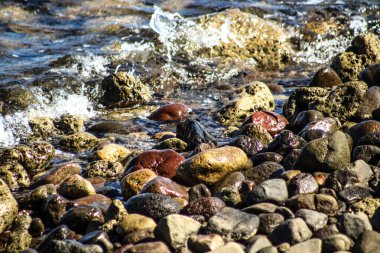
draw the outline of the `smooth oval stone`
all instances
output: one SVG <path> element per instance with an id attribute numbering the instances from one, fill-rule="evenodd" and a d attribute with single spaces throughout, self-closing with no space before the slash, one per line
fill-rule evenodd
<path id="1" fill-rule="evenodd" d="M 250 123 L 258 125 L 260 125 L 266 129 L 272 136 L 274 136 L 284 130 L 288 123 L 288 120 L 283 116 L 277 113 L 269 111 L 258 111 L 254 113 L 246 119 L 242 125 L 243 126 Z"/>
<path id="2" fill-rule="evenodd" d="M 303 219 L 312 231 L 314 231 L 314 232 L 322 228 L 326 225 L 327 225 L 328 220 L 328 216 L 326 214 L 322 213 L 312 210 L 305 209 L 301 209 L 296 212 L 295 216 Z"/>
<path id="3" fill-rule="evenodd" d="M 151 113 L 152 114 L 148 116 L 149 119 L 157 121 L 178 121 L 182 119 L 186 116 L 188 110 L 187 106 L 182 103 L 172 103 L 174 104 L 170 104 L 162 106 L 158 109 Z"/>
<path id="4" fill-rule="evenodd" d="M 273 138 L 269 133 L 263 126 L 250 123 L 241 127 L 237 133 L 239 135 L 245 135 L 250 137 L 251 139 L 256 140 L 266 146 L 273 140 Z"/>
<path id="5" fill-rule="evenodd" d="M 328 136 L 328 135 L 332 134 L 339 129 L 339 125 L 338 121 L 334 118 L 325 118 L 311 122 L 304 127 L 298 134 L 308 142 L 312 140 Z"/>
<path id="6" fill-rule="evenodd" d="M 314 193 L 318 191 L 319 186 L 317 182 L 314 177 L 310 174 L 306 173 L 301 173 L 290 179 L 288 186 L 289 194 L 292 196 L 299 194 L 312 193 Z"/>
<path id="7" fill-rule="evenodd" d="M 298 159 L 301 153 L 302 149 L 293 149 L 293 150 L 289 152 L 282 162 L 282 164 L 286 170 L 292 170 L 294 165 Z"/>
<path id="8" fill-rule="evenodd" d="M 280 175 L 284 170 L 284 169 L 280 164 L 272 162 L 265 162 L 263 163 L 245 171 L 244 173 L 247 179 L 254 181 L 257 185 L 267 180 L 276 175 Z"/>
<path id="9" fill-rule="evenodd" d="M 60 185 L 57 190 L 61 195 L 67 198 L 71 199 L 75 199 L 91 195 L 96 194 L 95 188 L 93 186 L 90 182 L 79 175 L 76 174 L 64 180 Z"/>
<path id="10" fill-rule="evenodd" d="M 179 205 L 176 201 L 169 197 L 165 195 L 154 193 L 143 193 L 145 194 L 140 194 L 133 197 L 128 200 L 125 204 L 126 210 L 127 208 L 128 213 L 136 213 L 144 215 L 152 218 L 155 220 L 159 220 L 164 217 L 170 214 L 179 213 L 180 209 Z"/>
<path id="11" fill-rule="evenodd" d="M 358 123 L 350 128 L 348 131 L 348 133 L 352 138 L 355 145 L 359 140 L 360 138 L 368 134 L 373 133 L 379 133 L 380 131 L 380 122 L 375 120 L 369 120 L 365 121 Z"/>
<path id="12" fill-rule="evenodd" d="M 109 206 L 112 202 L 113 201 L 109 198 L 101 194 L 96 194 L 88 196 L 87 196 L 80 198 L 77 199 L 71 202 L 76 206 L 85 205 L 95 204 L 93 203 L 102 204 Z"/>
<path id="13" fill-rule="evenodd" d="M 31 185 L 32 189 L 42 185 L 49 184 L 59 185 L 61 183 L 67 178 L 76 174 L 80 174 L 81 168 L 80 164 L 74 163 L 67 163 L 60 165 L 49 170 L 43 175 L 37 179 L 37 181 Z"/>
<path id="14" fill-rule="evenodd" d="M 326 67 L 328 68 L 323 68 L 317 71 L 310 83 L 309 87 L 322 87 L 324 88 L 336 86 L 343 83 L 341 79 L 334 69 L 330 68 Z"/>
<path id="15" fill-rule="evenodd" d="M 275 228 L 273 232 L 269 235 L 269 239 L 271 240 L 273 244 L 277 245 L 281 243 L 287 242 L 293 244 L 302 242 L 307 240 L 311 238 L 312 236 L 312 232 L 308 227 L 304 220 L 300 218 L 294 218 L 286 221 Z"/>
<path id="16" fill-rule="evenodd" d="M 138 194 L 145 185 L 147 182 L 156 177 L 157 177 L 157 174 L 153 171 L 149 169 L 142 169 L 130 173 L 123 177 L 121 181 L 121 188 L 123 197 L 127 200 L 128 199 L 133 196 Z"/>
<path id="17" fill-rule="evenodd" d="M 71 229 L 79 233 L 83 234 L 86 230 L 90 223 L 101 225 L 104 223 L 104 218 L 101 210 L 97 207 L 89 206 L 84 206 L 86 205 L 82 206 L 73 207 L 66 212 L 63 216 L 61 220 L 61 224 L 65 224 L 66 225 Z"/>
<path id="18" fill-rule="evenodd" d="M 358 120 L 369 119 L 372 117 L 373 112 L 379 108 L 380 108 L 380 87 L 378 86 L 372 86 L 374 87 L 370 87 L 364 95 L 362 99 L 362 103 L 360 104 L 355 116 L 355 118 L 360 119 Z"/>
<path id="19" fill-rule="evenodd" d="M 183 214 L 190 215 L 202 215 L 207 219 L 221 210 L 226 206 L 224 202 L 220 199 L 215 197 L 203 197 L 195 200 L 191 202 L 181 211 Z"/>
<path id="20" fill-rule="evenodd" d="M 101 230 L 96 230 L 94 231 L 89 233 L 83 236 L 79 241 L 81 243 L 90 245 L 92 244 L 96 244 L 102 247 L 102 249 L 106 252 L 111 252 L 113 249 L 113 244 L 110 242 L 109 237 L 107 233 Z"/>
<path id="21" fill-rule="evenodd" d="M 224 146 L 224 147 L 208 150 L 193 156 L 183 162 L 177 169 L 177 176 L 182 182 L 195 185 L 197 183 L 203 183 L 207 185 L 211 185 L 214 184 L 230 173 L 237 171 L 245 170 L 252 167 L 252 162 L 242 150 L 236 147 L 228 146 Z"/>
<path id="22" fill-rule="evenodd" d="M 177 138 L 181 139 L 187 143 L 188 145 L 189 150 L 191 150 L 198 146 L 199 144 L 204 143 L 208 143 L 210 142 L 216 144 L 216 141 L 214 137 L 206 131 L 206 130 L 198 121 L 191 119 L 187 119 L 183 121 L 178 123 L 176 129 L 176 134 Z"/>
<path id="23" fill-rule="evenodd" d="M 123 237 L 128 234 L 139 230 L 148 230 L 152 231 L 154 230 L 156 226 L 156 222 L 151 218 L 138 214 L 128 214 L 124 216 L 123 216 L 120 221 L 117 225 L 116 229 L 116 233 L 120 236 Z"/>
<path id="24" fill-rule="evenodd" d="M 374 132 L 372 133 L 366 134 L 366 135 L 360 138 L 357 144 L 358 145 L 372 145 L 380 147 L 380 132 Z"/>
<path id="25" fill-rule="evenodd" d="M 185 158 L 173 150 L 169 149 L 164 150 L 151 150 L 143 152 L 138 155 L 132 159 L 129 163 L 127 167 L 127 173 L 129 173 L 143 169 L 150 169 L 159 175 L 166 177 L 171 178 L 176 175 L 176 171 L 178 167 L 185 159 Z"/>
<path id="26" fill-rule="evenodd" d="M 284 156 L 294 149 L 299 149 L 305 146 L 306 142 L 303 138 L 299 136 L 288 130 L 284 130 L 281 134 L 277 135 L 275 139 L 270 143 L 269 144 L 267 149 L 268 151 L 275 152 L 279 154 Z"/>
<path id="27" fill-rule="evenodd" d="M 74 240 L 76 239 L 76 235 L 74 231 L 70 230 L 66 225 L 61 225 L 51 230 L 46 236 L 38 245 L 36 248 L 38 252 L 47 252 L 51 250 L 53 240 L 63 240 L 67 239 L 68 240 Z"/>
<path id="28" fill-rule="evenodd" d="M 380 64 L 373 64 L 361 71 L 359 75 L 359 79 L 362 80 L 367 83 L 369 87 L 374 86 L 379 86 L 380 84 Z"/>
<path id="29" fill-rule="evenodd" d="M 129 155 L 131 154 L 131 151 L 123 146 L 117 144 L 111 143 L 95 151 L 92 158 L 95 160 L 104 160 L 110 162 L 124 162 L 128 156 Z"/>
<path id="30" fill-rule="evenodd" d="M 189 199 L 189 195 L 185 187 L 175 182 L 168 178 L 167 178 L 159 176 L 147 182 L 143 188 L 142 187 L 141 193 L 157 193 L 169 196 L 173 198 L 177 198 L 175 197 L 182 198 L 187 200 Z"/>
<path id="31" fill-rule="evenodd" d="M 287 186 L 285 180 L 281 179 L 270 179 L 263 182 L 259 185 L 254 188 L 248 195 L 245 200 L 246 204 L 249 205 L 258 203 L 263 202 L 269 202 L 284 203 L 288 198 L 288 193 Z"/>
<path id="32" fill-rule="evenodd" d="M 92 132 L 98 132 L 111 133 L 115 133 L 122 129 L 126 127 L 126 126 L 124 123 L 116 121 L 105 121 L 97 123 L 96 123 L 90 126 L 87 130 L 87 131 Z"/>
<path id="33" fill-rule="evenodd" d="M 197 184 L 190 188 L 188 192 L 189 194 L 189 198 L 190 202 L 195 200 L 199 198 L 206 197 L 211 197 L 211 195 L 212 195 L 210 190 L 206 185 L 202 184 Z"/>
<path id="34" fill-rule="evenodd" d="M 308 110 L 300 112 L 297 116 L 296 116 L 291 125 L 292 125 L 292 129 L 295 133 L 299 133 L 305 126 L 314 121 L 316 121 L 324 118 L 323 114 L 321 112 L 314 110 Z"/>

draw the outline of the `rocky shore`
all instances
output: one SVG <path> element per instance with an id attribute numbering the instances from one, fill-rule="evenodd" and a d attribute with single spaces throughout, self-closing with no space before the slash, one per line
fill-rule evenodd
<path id="1" fill-rule="evenodd" d="M 183 103 L 168 103 L 152 110 L 146 120 L 160 126 L 172 126 L 175 131 L 161 131 L 143 136 L 154 144 L 152 149 L 146 150 L 128 148 L 124 143 L 142 134 L 138 127 L 118 121 L 100 120 L 90 125 L 78 115 L 65 114 L 58 118 L 36 117 L 28 120 L 32 132 L 24 144 L 0 149 L 0 252 L 95 253 L 167 253 L 171 252 L 190 253 L 274 253 L 278 252 L 297 253 L 347 252 L 370 253 L 379 252 L 380 240 L 380 39 L 376 34 L 369 33 L 355 36 L 349 48 L 335 56 L 331 64 L 318 70 L 308 84 L 293 90 L 282 108 L 282 113 L 275 112 L 276 106 L 273 90 L 277 88 L 258 81 L 241 84 L 210 117 L 224 126 L 223 138 L 208 130 L 192 112 L 192 107 Z M 255 58 L 261 68 L 281 68 L 290 61 L 292 49 L 284 37 L 282 28 L 260 18 L 237 10 L 231 10 L 212 15 L 206 15 L 195 21 L 204 26 L 219 28 L 227 16 L 231 18 L 236 36 L 244 35 L 246 39 L 240 47 L 230 42 L 204 50 L 193 48 L 191 56 L 235 58 Z M 101 80 L 102 93 L 99 102 L 106 109 L 137 107 L 152 100 L 152 93 L 145 81 L 123 71 L 117 71 Z M 22 88 L 3 91 L 0 112 L 4 113 L 29 106 L 32 95 Z M 182 55 L 192 45 L 183 45 Z M 257 24 L 257 29 L 252 29 L 251 23 Z"/>

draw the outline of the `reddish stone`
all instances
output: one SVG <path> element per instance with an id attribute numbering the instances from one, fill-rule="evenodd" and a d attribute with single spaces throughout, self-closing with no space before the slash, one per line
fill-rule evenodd
<path id="1" fill-rule="evenodd" d="M 274 136 L 284 130 L 286 126 L 288 123 L 287 119 L 283 116 L 277 113 L 268 111 L 257 111 L 247 118 L 244 122 L 242 126 L 252 123 L 255 124 L 260 125 L 264 128 L 273 136 Z"/>
<path id="2" fill-rule="evenodd" d="M 88 180 L 95 188 L 95 186 L 98 187 L 103 187 L 106 182 L 105 178 L 98 176 L 94 177 L 88 178 L 85 179 Z"/>
<path id="3" fill-rule="evenodd" d="M 216 197 L 203 197 L 196 199 L 188 204 L 184 209 L 183 207 L 182 213 L 186 215 L 202 215 L 207 219 L 223 209 L 226 205 L 225 204 L 222 200 Z"/>
<path id="4" fill-rule="evenodd" d="M 177 121 L 181 120 L 184 116 L 186 116 L 188 110 L 187 106 L 181 103 L 173 103 L 175 104 L 171 104 L 165 105 L 154 111 L 148 118 L 152 120 L 159 121 Z"/>
<path id="5" fill-rule="evenodd" d="M 35 188 L 42 185 L 49 184 L 59 185 L 60 184 L 67 178 L 76 174 L 79 174 L 81 170 L 81 166 L 79 164 L 73 163 L 66 163 L 59 166 L 53 168 L 49 170 L 36 181 L 31 187 L 31 188 Z"/>
<path id="6" fill-rule="evenodd" d="M 143 152 L 138 155 L 131 160 L 127 168 L 127 174 L 137 170 L 146 169 L 150 169 L 157 174 L 168 178 L 172 178 L 176 173 L 178 167 L 185 159 L 185 158 L 173 150 L 169 149 L 163 150 L 151 150 Z"/>
<path id="7" fill-rule="evenodd" d="M 95 194 L 93 195 L 87 196 L 80 198 L 77 199 L 71 202 L 76 206 L 87 205 L 88 205 L 96 203 L 108 205 L 109 206 L 112 202 L 113 201 L 109 198 L 101 194 Z"/>
<path id="8" fill-rule="evenodd" d="M 151 180 L 145 185 L 141 191 L 141 193 L 158 193 L 169 196 L 173 198 L 177 198 L 176 197 L 188 200 L 189 199 L 189 195 L 185 187 L 175 182 L 168 178 L 167 178 L 159 176 Z"/>

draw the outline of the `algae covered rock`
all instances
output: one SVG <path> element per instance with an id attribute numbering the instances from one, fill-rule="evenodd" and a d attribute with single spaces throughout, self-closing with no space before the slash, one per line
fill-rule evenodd
<path id="1" fill-rule="evenodd" d="M 11 230 L 12 230 L 9 236 L 7 243 L 6 252 L 18 252 L 22 251 L 30 246 L 32 242 L 32 237 L 29 233 L 28 230 L 30 226 L 32 219 L 27 213 L 20 213 L 16 218 L 13 224 L 12 225 Z"/>
<path id="2" fill-rule="evenodd" d="M 4 232 L 7 227 L 13 222 L 16 217 L 18 210 L 18 205 L 15 199 L 9 189 L 6 183 L 1 179 L 0 180 L 0 233 Z"/>
<path id="3" fill-rule="evenodd" d="M 63 150 L 74 152 L 78 152 L 91 149 L 93 147 L 98 143 L 98 138 L 91 134 L 86 132 L 82 132 L 80 133 L 73 134 L 71 135 L 65 136 L 61 139 L 59 143 Z"/>
<path id="4" fill-rule="evenodd" d="M 16 148 L 20 153 L 22 158 L 21 158 L 20 162 L 24 167 L 27 171 L 27 172 L 31 174 L 35 174 L 40 172 L 44 170 L 46 166 L 51 160 L 55 154 L 55 150 L 53 146 L 49 143 L 45 142 L 35 142 L 30 145 L 26 146 L 27 145 L 21 145 Z"/>
<path id="5" fill-rule="evenodd" d="M 239 125 L 254 112 L 262 110 L 266 110 L 271 111 L 275 108 L 274 98 L 270 90 L 267 85 L 261 82 L 256 81 L 242 88 L 235 98 L 219 109 L 216 115 L 217 119 L 224 125 Z"/>
<path id="6" fill-rule="evenodd" d="M 86 173 L 88 177 L 94 177 L 99 176 L 105 178 L 110 177 L 114 177 L 118 175 L 123 173 L 124 169 L 124 168 L 122 164 L 118 162 L 111 162 L 103 160 L 99 160 L 88 164 Z"/>
<path id="7" fill-rule="evenodd" d="M 72 134 L 77 133 L 83 131 L 84 127 L 84 119 L 77 115 L 65 114 L 63 114 L 58 121 L 57 119 L 55 123 L 55 124 L 57 128 L 66 134 Z"/>
<path id="8" fill-rule="evenodd" d="M 239 148 L 230 146 L 223 147 L 205 151 L 191 157 L 182 163 L 177 170 L 177 177 L 190 184 L 190 180 L 194 183 L 203 183 L 207 185 L 211 185 L 217 182 L 227 175 L 233 172 L 245 170 L 251 168 L 253 165 L 252 161 L 248 158 L 244 151 Z"/>
<path id="9" fill-rule="evenodd" d="M 30 184 L 30 180 L 28 175 L 26 171 L 23 166 L 17 163 L 15 164 L 10 164 L 2 166 L 0 166 L 0 176 L 7 184 L 11 190 L 16 190 L 21 187 L 28 187 Z"/>
<path id="10" fill-rule="evenodd" d="M 283 67 L 291 60 L 292 51 L 290 45 L 287 41 L 287 36 L 286 31 L 273 21 L 265 20 L 255 15 L 249 13 L 243 12 L 238 9 L 232 9 L 213 14 L 209 14 L 201 17 L 198 21 L 201 27 L 207 30 L 223 30 L 227 28 L 231 34 L 230 39 L 224 39 L 215 46 L 201 50 L 200 55 L 206 57 L 215 57 L 236 58 L 243 59 L 252 58 L 256 60 L 260 66 L 264 68 Z"/>
<path id="11" fill-rule="evenodd" d="M 37 117 L 29 119 L 28 123 L 32 131 L 33 136 L 36 137 L 45 138 L 59 134 L 59 130 L 55 127 L 54 122 L 54 120 L 48 117 Z"/>
<path id="12" fill-rule="evenodd" d="M 102 85 L 102 89 L 104 90 L 104 94 L 101 98 L 101 103 L 108 107 L 127 107 L 136 105 L 144 103 L 150 100 L 151 97 L 150 92 L 148 87 L 142 83 L 139 79 L 135 77 L 130 74 L 123 72 L 118 72 L 107 77 L 103 80 Z"/>
<path id="13" fill-rule="evenodd" d="M 358 80 L 360 72 L 371 64 L 380 63 L 380 39 L 374 34 L 370 33 L 365 35 L 360 35 L 354 38 L 352 42 L 352 46 L 347 49 L 346 52 L 341 53 L 336 56 L 331 65 L 331 66 L 338 74 L 344 82 L 355 80 Z"/>

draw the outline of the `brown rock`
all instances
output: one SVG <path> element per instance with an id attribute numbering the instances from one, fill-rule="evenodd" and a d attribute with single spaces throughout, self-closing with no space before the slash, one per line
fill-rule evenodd
<path id="1" fill-rule="evenodd" d="M 159 121 L 178 121 L 182 119 L 186 116 L 188 110 L 187 106 L 182 103 L 175 103 L 171 104 L 168 104 L 161 107 L 153 112 L 152 113 L 148 118 L 152 120 Z"/>
<path id="2" fill-rule="evenodd" d="M 352 138 L 354 142 L 354 144 L 358 142 L 359 139 L 367 134 L 372 133 L 380 132 L 380 122 L 379 122 L 375 120 L 368 120 L 356 124 L 349 129 L 348 133 Z"/>
<path id="3" fill-rule="evenodd" d="M 258 111 L 254 113 L 249 117 L 245 121 L 242 126 L 251 123 L 255 124 L 260 125 L 266 129 L 272 136 L 274 136 L 279 133 L 285 128 L 288 123 L 287 119 L 283 116 L 277 113 L 269 111 Z"/>
<path id="4" fill-rule="evenodd" d="M 122 193 L 123 196 L 126 200 L 135 195 L 139 193 L 146 183 L 157 176 L 157 174 L 151 170 L 149 169 L 142 169 L 130 173 L 125 176 L 121 181 L 121 185 Z"/>
<path id="5" fill-rule="evenodd" d="M 45 174 L 38 178 L 38 180 L 34 183 L 33 183 L 31 187 L 33 188 L 46 184 L 51 184 L 58 185 L 62 183 L 65 179 L 76 174 L 79 174 L 81 170 L 81 166 L 79 164 L 73 163 L 66 163 L 59 166 L 53 168 L 47 171 Z"/>
<path id="6" fill-rule="evenodd" d="M 226 206 L 224 202 L 218 198 L 214 197 L 203 197 L 195 200 L 189 203 L 182 211 L 183 214 L 190 215 L 202 215 L 207 219 L 215 214 L 221 210 Z"/>
<path id="7" fill-rule="evenodd" d="M 169 196 L 173 198 L 182 198 L 187 200 L 189 199 L 189 195 L 185 187 L 175 182 L 168 178 L 159 176 L 152 179 L 148 182 L 145 185 L 141 190 L 141 193 L 158 193 Z"/>
<path id="8" fill-rule="evenodd" d="M 127 169 L 127 173 L 131 173 L 131 172 L 143 169 L 150 169 L 159 175 L 165 177 L 172 178 L 176 173 L 177 168 L 185 159 L 185 158 L 173 150 L 169 149 L 164 150 L 152 150 L 146 151 L 138 155 L 132 159 L 128 165 Z"/>
<path id="9" fill-rule="evenodd" d="M 312 87 L 321 87 L 323 88 L 336 86 L 342 84 L 342 81 L 338 74 L 331 68 L 323 68 L 319 70 L 318 70 L 314 76 L 309 86 Z"/>

